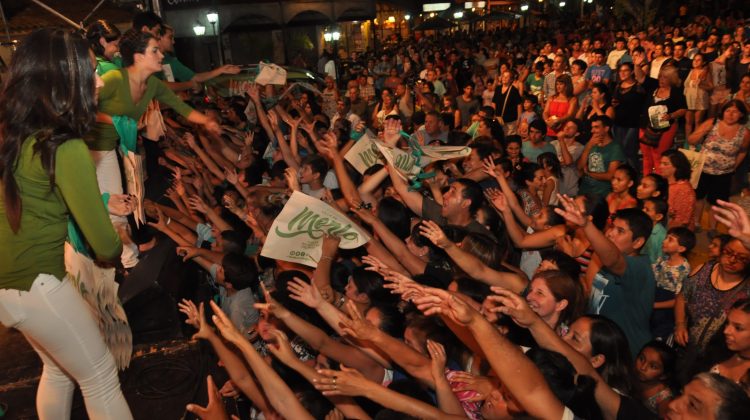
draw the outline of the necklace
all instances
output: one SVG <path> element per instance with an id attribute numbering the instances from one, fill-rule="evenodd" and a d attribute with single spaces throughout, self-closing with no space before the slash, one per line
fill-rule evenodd
<path id="1" fill-rule="evenodd" d="M 736 357 L 743 361 L 750 361 L 750 356 L 745 356 L 739 353 L 736 353 Z"/>

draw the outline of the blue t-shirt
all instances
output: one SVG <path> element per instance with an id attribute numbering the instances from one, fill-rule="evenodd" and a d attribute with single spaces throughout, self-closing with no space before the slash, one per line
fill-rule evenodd
<path id="1" fill-rule="evenodd" d="M 624 273 L 619 276 L 603 268 L 595 276 L 593 280 L 588 313 L 599 314 L 612 320 L 621 328 L 627 337 L 632 355 L 636 355 L 642 346 L 651 339 L 650 320 L 653 308 L 655 289 L 655 281 L 653 271 L 648 256 L 625 256 L 627 266 Z"/>
<path id="2" fill-rule="evenodd" d="M 532 162 L 536 163 L 539 155 L 546 152 L 550 152 L 556 155 L 556 150 L 550 143 L 545 141 L 542 146 L 539 148 L 532 146 L 530 141 L 524 141 L 522 144 L 522 153 L 525 158 Z"/>
<path id="3" fill-rule="evenodd" d="M 585 79 L 593 82 L 594 83 L 604 82 L 604 80 L 611 80 L 612 72 L 611 68 L 607 65 L 593 65 L 588 67 L 585 73 Z"/>

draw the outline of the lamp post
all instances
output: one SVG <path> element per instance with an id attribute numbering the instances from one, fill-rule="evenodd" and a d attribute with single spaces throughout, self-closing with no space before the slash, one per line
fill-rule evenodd
<path id="1" fill-rule="evenodd" d="M 203 36 L 205 33 L 206 27 L 201 24 L 200 22 L 196 22 L 196 23 L 193 27 L 194 34 L 197 36 Z"/>
<path id="2" fill-rule="evenodd" d="M 223 56 L 221 36 L 217 31 L 216 26 L 219 20 L 219 14 L 213 11 L 206 14 L 207 21 L 212 25 L 213 34 L 217 39 L 218 57 L 219 65 L 223 65 Z"/>

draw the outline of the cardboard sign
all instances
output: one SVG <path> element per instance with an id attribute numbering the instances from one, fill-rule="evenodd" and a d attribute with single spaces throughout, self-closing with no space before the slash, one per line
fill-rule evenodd
<path id="1" fill-rule="evenodd" d="M 324 202 L 301 192 L 295 191 L 285 205 L 281 212 L 274 221 L 268 233 L 261 255 L 265 257 L 316 267 L 321 256 L 323 239 L 326 234 L 334 235 L 342 238 L 339 247 L 343 249 L 352 249 L 363 245 L 371 239 L 370 235 L 355 224 L 345 215 Z"/>

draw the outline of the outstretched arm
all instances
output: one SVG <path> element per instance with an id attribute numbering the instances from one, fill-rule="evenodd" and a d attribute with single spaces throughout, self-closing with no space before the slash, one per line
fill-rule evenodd
<path id="1" fill-rule="evenodd" d="M 593 250 L 599 257 L 603 266 L 616 275 L 622 275 L 625 271 L 627 267 L 627 262 L 623 254 L 614 243 L 609 240 L 596 226 L 594 226 L 572 198 L 558 195 L 560 199 L 563 209 L 556 208 L 555 211 L 573 225 L 581 227 L 583 231 L 590 243 Z"/>
<path id="2" fill-rule="evenodd" d="M 424 220 L 420 229 L 422 235 L 428 238 L 437 246 L 445 250 L 452 260 L 467 274 L 471 277 L 491 286 L 501 286 L 520 293 L 526 286 L 526 281 L 516 274 L 498 271 L 491 268 L 486 265 L 477 257 L 457 246 L 447 238 L 441 228 L 435 222 Z"/>
<path id="3" fill-rule="evenodd" d="M 313 418 L 301 404 L 297 397 L 273 369 L 267 364 L 250 343 L 234 326 L 228 317 L 214 301 L 209 301 L 215 314 L 213 318 L 214 323 L 225 339 L 234 344 L 241 351 L 252 370 L 255 374 L 271 404 L 277 412 L 286 418 L 305 419 Z"/>

